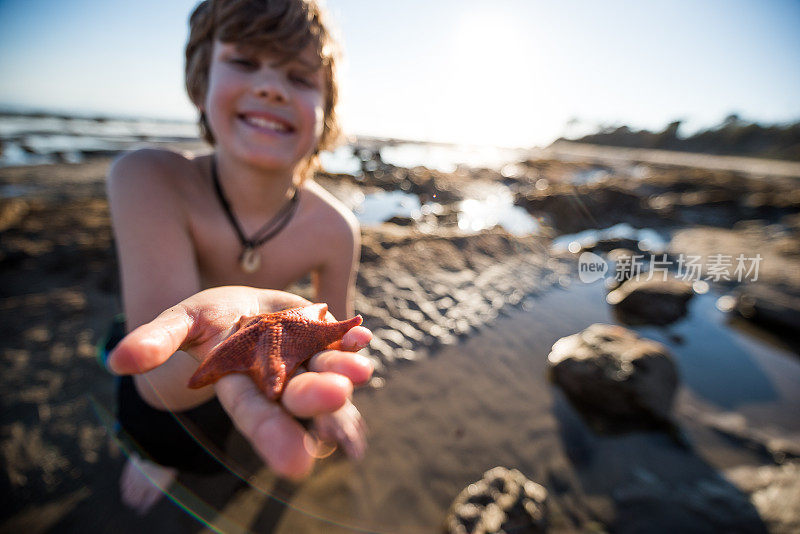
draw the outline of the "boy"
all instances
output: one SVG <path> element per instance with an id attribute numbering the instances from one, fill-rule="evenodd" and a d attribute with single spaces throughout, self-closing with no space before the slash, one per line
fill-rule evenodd
<path id="1" fill-rule="evenodd" d="M 339 319 L 353 316 L 352 295 L 360 245 L 358 225 L 351 213 L 308 177 L 316 164 L 319 151 L 330 147 L 338 134 L 335 107 L 337 98 L 334 45 L 317 4 L 303 0 L 207 0 L 198 5 L 190 18 L 190 35 L 186 50 L 186 85 L 190 98 L 199 111 L 202 134 L 215 148 L 213 154 L 194 158 L 163 150 L 140 150 L 123 156 L 114 163 L 109 173 L 108 190 L 121 270 L 123 298 L 128 331 L 147 322 L 163 310 L 207 287 L 235 285 L 280 289 L 311 273 L 318 302 L 328 302 L 330 311 Z M 161 465 L 135 458 L 126 465 L 121 482 L 123 501 L 143 513 L 161 494 L 157 486 L 166 487 L 180 469 L 207 471 L 214 468 L 204 463 L 202 450 L 173 419 L 170 411 L 223 439 L 232 425 L 214 397 L 214 387 L 191 390 L 185 386 L 199 363 L 187 354 L 178 350 L 161 366 L 132 378 L 123 376 L 118 395 L 120 421 L 127 432 Z M 337 439 L 350 456 L 360 458 L 366 445 L 359 412 L 349 402 L 341 410 L 315 418 L 322 437 Z"/>

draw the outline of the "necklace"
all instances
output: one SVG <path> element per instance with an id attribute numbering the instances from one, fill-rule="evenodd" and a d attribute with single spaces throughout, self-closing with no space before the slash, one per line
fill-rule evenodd
<path id="1" fill-rule="evenodd" d="M 234 215 L 220 184 L 215 157 L 211 156 L 211 174 L 217 196 L 242 245 L 243 250 L 239 257 L 239 265 L 244 272 L 249 274 L 255 272 L 260 267 L 261 257 L 257 249 L 280 232 L 290 221 L 297 208 L 299 197 L 299 190 L 295 188 L 292 197 L 278 212 L 273 218 L 268 221 L 250 238 L 245 235 L 238 221 Z"/>

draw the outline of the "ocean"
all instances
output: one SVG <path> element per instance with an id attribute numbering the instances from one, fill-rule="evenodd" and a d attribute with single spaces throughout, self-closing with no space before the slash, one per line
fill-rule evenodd
<path id="1" fill-rule="evenodd" d="M 89 157 L 113 155 L 121 151 L 156 145 L 202 145 L 195 122 L 162 119 L 95 117 L 42 112 L 38 113 L 0 111 L 0 167 L 64 163 L 79 163 Z M 322 154 L 323 167 L 327 172 L 357 175 L 361 170 L 362 160 L 357 155 L 360 150 L 379 151 L 382 162 L 409 168 L 421 166 L 444 172 L 453 172 L 459 166 L 498 169 L 509 162 L 524 158 L 528 151 L 523 149 L 393 140 L 352 135 L 348 142 L 333 151 Z"/>

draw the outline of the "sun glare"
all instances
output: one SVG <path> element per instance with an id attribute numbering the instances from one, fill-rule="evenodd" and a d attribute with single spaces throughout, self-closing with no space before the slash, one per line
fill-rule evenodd
<path id="1" fill-rule="evenodd" d="M 458 62 L 464 64 L 476 64 L 491 71 L 497 71 L 508 63 L 513 53 L 513 48 L 519 45 L 519 38 L 513 21 L 499 14 L 486 14 L 480 15 L 473 13 L 463 15 L 456 28 L 454 37 L 455 51 L 458 56 Z"/>
<path id="2" fill-rule="evenodd" d="M 450 136 L 464 142 L 499 145 L 519 145 L 522 140 L 533 138 L 531 127 L 532 109 L 540 100 L 536 83 L 536 58 L 532 55 L 533 44 L 520 26 L 509 14 L 486 12 L 465 14 L 456 24 L 453 34 L 449 78 L 451 85 L 447 114 L 451 118 L 448 122 L 451 129 Z"/>

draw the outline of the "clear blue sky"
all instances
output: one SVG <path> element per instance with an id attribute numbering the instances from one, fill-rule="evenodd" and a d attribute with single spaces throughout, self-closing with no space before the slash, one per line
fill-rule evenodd
<path id="1" fill-rule="evenodd" d="M 541 1 L 533 0 L 328 0 L 327 5 L 343 36 L 346 59 L 342 74 L 344 125 L 349 133 L 519 146 L 545 144 L 565 132 L 566 121 L 575 116 L 585 127 L 602 123 L 661 129 L 670 120 L 685 119 L 687 132 L 719 122 L 727 113 L 738 112 L 745 118 L 775 123 L 800 119 L 800 2 L 794 0 Z M 183 48 L 187 33 L 187 18 L 196 0 L 0 0 L 0 104 L 59 110 L 183 118 L 195 116 L 182 88 Z"/>

